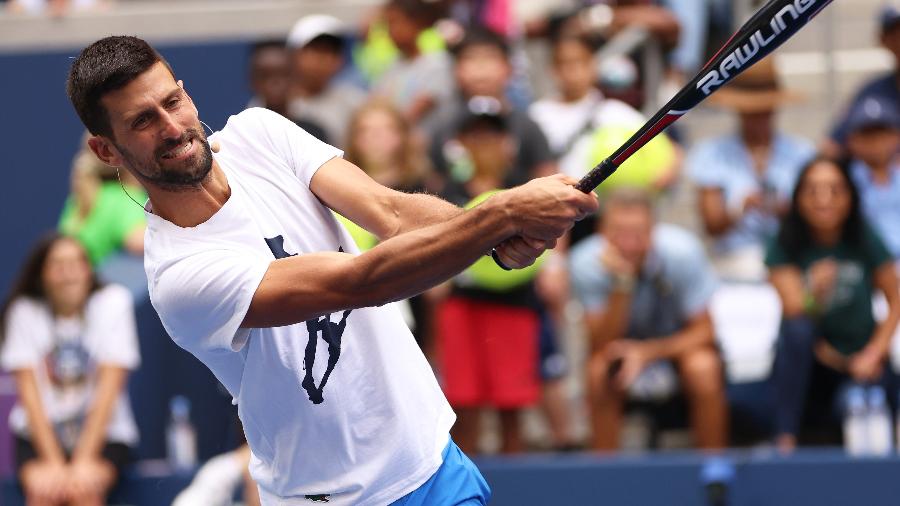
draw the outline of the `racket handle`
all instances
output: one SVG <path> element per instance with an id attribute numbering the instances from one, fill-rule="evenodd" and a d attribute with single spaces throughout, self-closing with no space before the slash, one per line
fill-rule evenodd
<path id="1" fill-rule="evenodd" d="M 589 193 L 592 191 L 610 176 L 614 173 L 617 168 L 613 163 L 611 158 L 607 158 L 595 167 L 578 182 L 575 186 L 575 188 L 585 193 Z"/>

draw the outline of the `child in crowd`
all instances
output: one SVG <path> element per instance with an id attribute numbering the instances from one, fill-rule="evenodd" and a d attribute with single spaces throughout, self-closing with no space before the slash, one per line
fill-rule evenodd
<path id="1" fill-rule="evenodd" d="M 31 252 L 2 310 L 2 347 L 0 351 L 0 366 L 14 374 L 19 399 L 8 420 L 15 437 L 16 472 L 29 504 L 54 505 L 74 504 L 101 505 L 130 459 L 130 448 L 137 444 L 138 434 L 125 390 L 128 373 L 139 365 L 139 355 L 132 299 L 127 290 L 117 285 L 101 286 L 94 275 L 86 251 L 77 240 L 54 233 L 43 237 Z"/>

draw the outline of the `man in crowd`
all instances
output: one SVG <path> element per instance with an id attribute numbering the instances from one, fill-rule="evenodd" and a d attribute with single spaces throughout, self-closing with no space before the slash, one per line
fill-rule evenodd
<path id="1" fill-rule="evenodd" d="M 681 384 L 689 404 L 695 442 L 700 448 L 721 448 L 727 444 L 727 416 L 722 363 L 714 343 L 713 327 L 708 308 L 717 282 L 700 242 L 687 231 L 671 225 L 655 224 L 650 197 L 642 190 L 620 187 L 606 197 L 598 235 L 584 240 L 572 249 L 570 262 L 573 287 L 585 311 L 585 322 L 591 341 L 587 386 L 593 426 L 593 448 L 604 450 L 618 449 L 624 402 L 628 391 L 645 369 L 658 361 L 672 361 L 679 371 Z"/>

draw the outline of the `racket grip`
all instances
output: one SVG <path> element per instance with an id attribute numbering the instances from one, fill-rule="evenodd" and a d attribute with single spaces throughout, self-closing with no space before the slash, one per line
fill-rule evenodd
<path id="1" fill-rule="evenodd" d="M 592 191 L 610 176 L 614 173 L 617 168 L 613 163 L 611 158 L 607 158 L 595 167 L 578 182 L 575 186 L 575 188 L 585 193 L 589 193 Z"/>

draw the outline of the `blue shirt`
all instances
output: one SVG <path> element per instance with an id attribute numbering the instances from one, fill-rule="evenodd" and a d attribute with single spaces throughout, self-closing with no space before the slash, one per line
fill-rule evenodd
<path id="1" fill-rule="evenodd" d="M 833 140 L 842 145 L 846 145 L 847 138 L 850 134 L 848 124 L 849 111 L 852 111 L 856 106 L 869 98 L 875 98 L 881 101 L 893 101 L 893 103 L 900 103 L 900 87 L 898 87 L 898 77 L 896 72 L 895 72 L 873 80 L 861 88 L 851 101 L 849 106 L 836 123 L 832 131 L 831 136 Z"/>
<path id="2" fill-rule="evenodd" d="M 727 207 L 732 208 L 740 206 L 747 196 L 757 192 L 779 202 L 789 202 L 800 170 L 815 154 L 815 147 L 807 140 L 776 133 L 773 142 L 768 165 L 761 177 L 756 171 L 750 154 L 740 137 L 736 135 L 723 136 L 699 143 L 689 152 L 686 162 L 688 176 L 701 188 L 717 188 L 721 190 Z M 730 230 L 715 241 L 713 249 L 715 254 L 730 253 L 748 246 L 756 246 L 762 249 L 778 230 L 778 217 L 772 212 L 757 209 L 747 212 Z"/>
<path id="3" fill-rule="evenodd" d="M 626 337 L 637 339 L 648 339 L 668 336 L 684 328 L 688 321 L 706 309 L 717 286 L 717 280 L 700 241 L 687 230 L 669 224 L 658 224 L 653 231 L 651 249 L 642 267 L 633 294 Z M 606 244 L 601 236 L 595 235 L 581 241 L 572 249 L 570 257 L 570 272 L 575 293 L 587 312 L 603 310 L 612 291 L 613 285 L 612 277 L 603 266 L 600 259 Z"/>
<path id="4" fill-rule="evenodd" d="M 891 167 L 888 182 L 882 184 L 874 181 L 871 170 L 863 161 L 855 160 L 851 163 L 850 172 L 859 192 L 862 209 L 867 220 L 875 230 L 878 235 L 885 243 L 892 256 L 896 259 L 900 258 L 900 163 L 896 163 Z"/>

